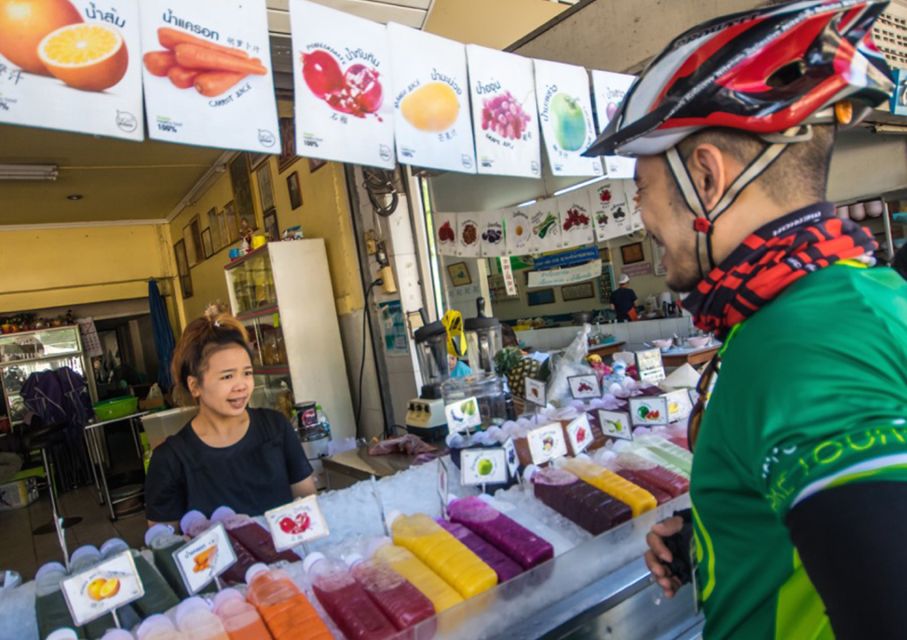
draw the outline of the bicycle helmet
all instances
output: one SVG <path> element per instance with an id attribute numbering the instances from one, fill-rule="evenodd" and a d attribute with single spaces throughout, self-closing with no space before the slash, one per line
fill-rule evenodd
<path id="1" fill-rule="evenodd" d="M 791 144 L 811 139 L 811 123 L 853 124 L 871 108 L 885 101 L 894 87 L 887 63 L 872 41 L 871 27 L 888 4 L 888 0 L 808 0 L 732 14 L 698 25 L 675 39 L 650 64 L 628 92 L 608 127 L 584 153 L 589 156 L 605 155 L 642 156 L 664 153 L 687 204 L 696 216 L 693 227 L 706 242 L 697 242 L 701 273 L 714 265 L 711 254 L 712 224 L 757 177 Z M 760 135 L 769 145 L 743 171 L 712 210 L 706 211 L 675 145 L 698 130 L 717 127 L 732 128 Z"/>

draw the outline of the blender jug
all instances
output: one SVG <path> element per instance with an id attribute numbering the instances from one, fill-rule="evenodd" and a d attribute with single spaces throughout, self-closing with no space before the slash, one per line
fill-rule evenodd
<path id="1" fill-rule="evenodd" d="M 490 374 L 495 374 L 494 356 L 502 349 L 502 331 L 500 322 L 496 319 L 485 315 L 485 302 L 483 296 L 476 299 L 477 311 L 477 317 L 465 320 L 465 330 L 467 346 L 467 354 L 470 367 L 474 373 L 484 372 Z"/>

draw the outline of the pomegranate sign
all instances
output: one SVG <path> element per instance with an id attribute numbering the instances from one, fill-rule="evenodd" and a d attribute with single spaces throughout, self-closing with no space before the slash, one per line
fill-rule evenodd
<path id="1" fill-rule="evenodd" d="M 386 30 L 383 25 L 303 0 L 290 0 L 290 12 L 293 52 L 296 121 L 296 146 L 298 155 L 392 169 L 395 165 L 393 109 L 390 66 Z"/>
<path id="2" fill-rule="evenodd" d="M 317 497 L 313 495 L 270 510 L 264 514 L 276 549 L 280 551 L 294 547 L 306 542 L 329 536 L 329 529 L 317 502 Z"/>
<path id="3" fill-rule="evenodd" d="M 478 173 L 535 178 L 541 177 L 541 167 L 538 122 L 531 59 L 475 45 L 467 45 L 467 49 L 473 122 Z"/>

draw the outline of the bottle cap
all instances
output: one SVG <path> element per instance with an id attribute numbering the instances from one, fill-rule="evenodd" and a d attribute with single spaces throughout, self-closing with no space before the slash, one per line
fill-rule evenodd
<path id="1" fill-rule="evenodd" d="M 245 582 L 250 585 L 256 576 L 264 572 L 270 571 L 267 565 L 263 563 L 256 563 L 249 567 L 245 575 Z"/>
<path id="2" fill-rule="evenodd" d="M 182 517 L 180 521 L 180 529 L 184 534 L 189 532 L 194 527 L 207 522 L 207 518 L 199 511 L 195 510 L 191 510 Z"/>
<path id="3" fill-rule="evenodd" d="M 386 536 L 382 536 L 375 539 L 370 542 L 368 546 L 368 555 L 370 556 L 374 554 L 380 547 L 387 545 L 392 545 L 393 543 L 392 539 Z"/>
<path id="4" fill-rule="evenodd" d="M 124 551 L 129 549 L 128 545 L 122 538 L 111 538 L 104 543 L 100 548 L 101 556 L 106 559 Z"/>
<path id="5" fill-rule="evenodd" d="M 391 527 L 396 519 L 403 515 L 399 510 L 392 510 L 386 515 L 386 520 L 388 527 Z"/>
<path id="6" fill-rule="evenodd" d="M 99 560 L 101 555 L 99 550 L 93 545 L 83 545 L 75 550 L 70 557 L 70 566 L 79 562 L 85 559 L 89 559 L 95 561 Z"/>
<path id="7" fill-rule="evenodd" d="M 311 570 L 315 563 L 325 559 L 324 553 L 317 552 L 313 552 L 306 556 L 303 562 L 303 568 L 304 572 L 308 574 Z"/>
<path id="8" fill-rule="evenodd" d="M 244 596 L 235 588 L 225 588 L 216 594 L 213 600 L 213 609 L 217 612 L 224 603 L 234 600 L 239 600 L 245 602 Z"/>
<path id="9" fill-rule="evenodd" d="M 212 514 L 210 520 L 213 522 L 222 522 L 228 518 L 236 515 L 236 512 L 231 508 L 227 506 L 221 506 L 216 509 Z"/>
<path id="10" fill-rule="evenodd" d="M 135 637 L 128 631 L 124 629 L 109 629 L 102 638 L 102 640 L 135 640 Z"/>
<path id="11" fill-rule="evenodd" d="M 61 628 L 54 631 L 47 636 L 46 640 L 78 640 L 78 636 L 74 630 L 70 628 Z"/>
<path id="12" fill-rule="evenodd" d="M 146 546 L 150 547 L 153 540 L 162 535 L 174 535 L 174 530 L 172 526 L 167 524 L 159 523 L 149 528 L 145 533 L 144 540 Z"/>
<path id="13" fill-rule="evenodd" d="M 183 601 L 177 606 L 175 614 L 176 621 L 178 626 L 183 627 L 183 622 L 186 617 L 194 612 L 202 610 L 210 613 L 210 609 L 207 602 L 199 596 L 192 596 Z"/>
<path id="14" fill-rule="evenodd" d="M 35 576 L 36 581 L 40 580 L 46 574 L 53 572 L 66 574 L 66 569 L 62 563 L 54 561 L 43 564 L 38 570 Z"/>
<path id="15" fill-rule="evenodd" d="M 532 464 L 528 464 L 525 468 L 523 472 L 523 480 L 527 482 L 531 482 L 532 478 L 539 469 L 538 465 Z"/>
<path id="16" fill-rule="evenodd" d="M 360 563 L 364 561 L 364 559 L 362 555 L 358 553 L 353 553 L 346 556 L 346 564 L 351 568 Z"/>
<path id="17" fill-rule="evenodd" d="M 163 614 L 153 614 L 144 620 L 136 629 L 136 634 L 138 638 L 144 638 L 154 631 L 161 630 L 175 631 L 176 629 L 170 618 Z"/>

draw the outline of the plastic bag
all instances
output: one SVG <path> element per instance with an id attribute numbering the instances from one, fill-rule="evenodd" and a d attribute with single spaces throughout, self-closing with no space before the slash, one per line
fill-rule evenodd
<path id="1" fill-rule="evenodd" d="M 595 370 L 585 361 L 588 353 L 588 337 L 592 327 L 586 323 L 561 356 L 553 361 L 552 371 L 548 386 L 548 402 L 560 407 L 568 405 L 573 399 L 570 393 L 568 378 L 576 375 L 595 374 Z"/>

